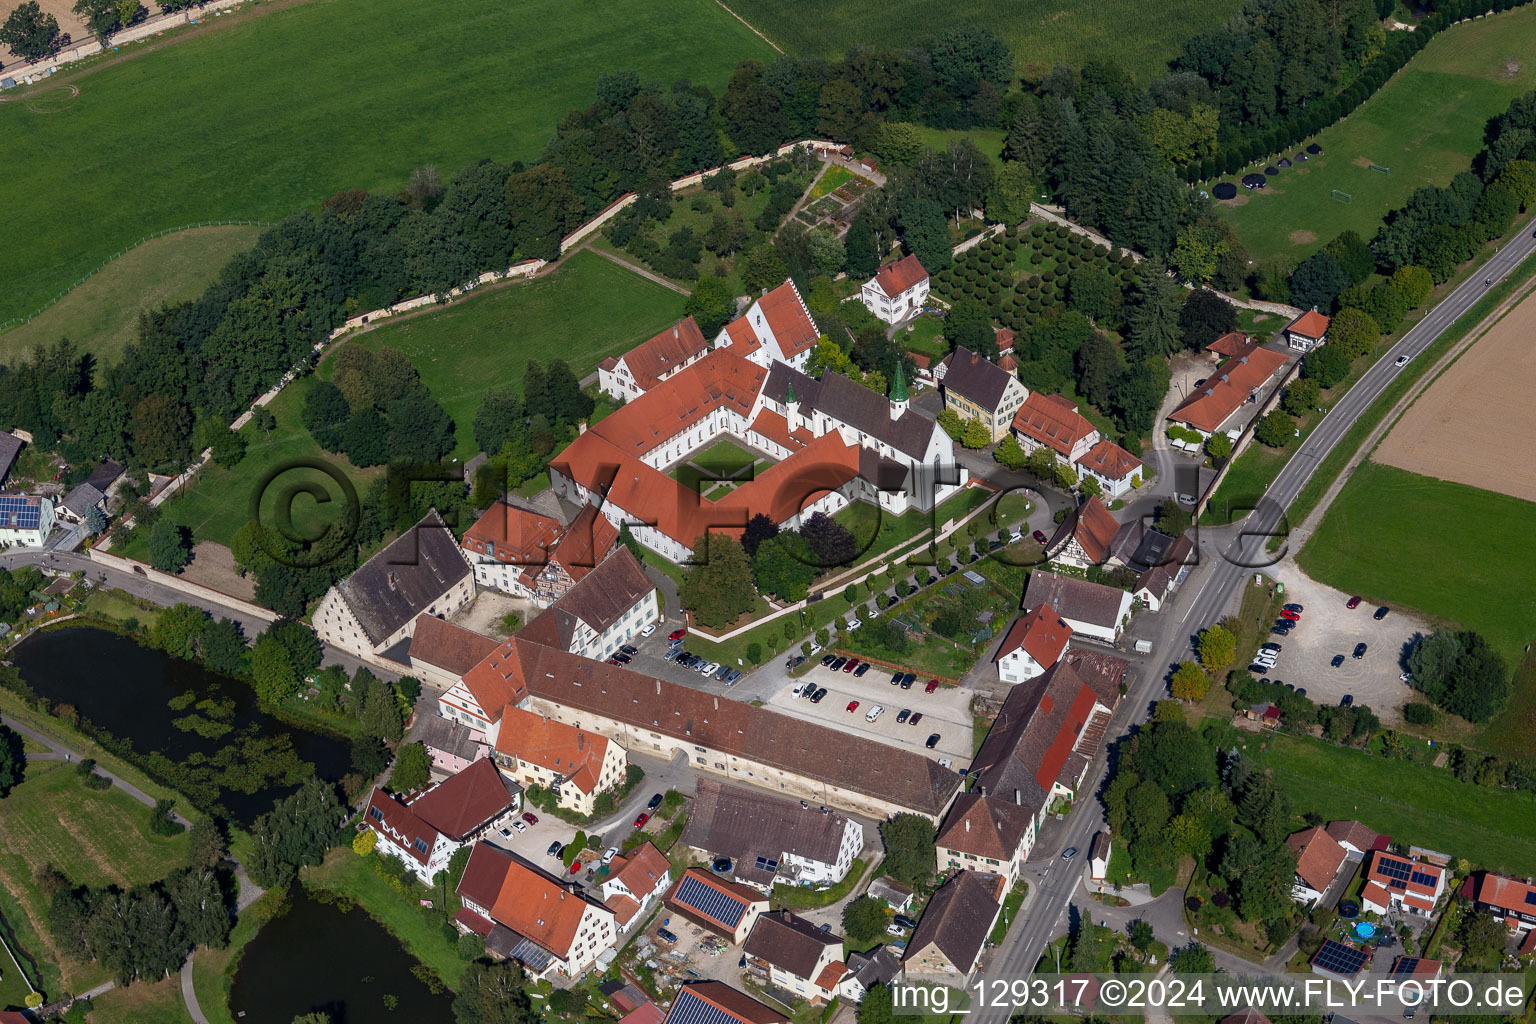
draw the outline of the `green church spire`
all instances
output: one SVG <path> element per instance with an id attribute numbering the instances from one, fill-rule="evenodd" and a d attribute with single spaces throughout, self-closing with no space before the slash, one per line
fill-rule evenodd
<path id="1" fill-rule="evenodd" d="M 904 403 L 910 401 L 904 375 L 902 362 L 898 361 L 896 368 L 890 396 L 892 401 Z"/>

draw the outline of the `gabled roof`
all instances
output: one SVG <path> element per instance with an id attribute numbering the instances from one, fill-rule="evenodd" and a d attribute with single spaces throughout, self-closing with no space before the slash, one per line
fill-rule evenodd
<path id="1" fill-rule="evenodd" d="M 612 552 L 620 531 L 606 516 L 601 515 L 596 505 L 585 504 L 550 549 L 549 560 L 563 568 L 573 581 L 580 582 Z M 530 567 L 523 574 L 531 586 L 538 573 L 537 567 Z"/>
<path id="2" fill-rule="evenodd" d="M 495 748 L 497 752 L 543 768 L 570 779 L 584 792 L 590 794 L 596 789 L 609 741 L 604 737 L 510 705 L 502 713 Z"/>
<path id="3" fill-rule="evenodd" d="M 1110 857 L 1112 850 L 1112 841 L 1107 831 L 1100 831 L 1096 832 L 1090 846 L 1090 860 L 1096 860 L 1101 859 L 1106 860 Z"/>
<path id="4" fill-rule="evenodd" d="M 494 557 L 500 562 L 538 568 L 545 564 L 548 551 L 560 534 L 562 525 L 555 519 L 506 500 L 493 503 L 464 534 L 463 545 L 467 549 Z"/>
<path id="5" fill-rule="evenodd" d="M 894 298 L 928 279 L 929 275 L 915 255 L 910 254 L 899 260 L 888 263 L 880 267 L 873 281 L 887 297 Z"/>
<path id="6" fill-rule="evenodd" d="M 23 440 L 8 432 L 0 431 L 0 483 L 4 482 L 24 444 Z"/>
<path id="7" fill-rule="evenodd" d="M 64 498 L 62 502 L 64 507 L 78 516 L 84 516 L 89 508 L 100 505 L 105 497 L 101 490 L 88 482 L 82 482 L 70 491 Z"/>
<path id="8" fill-rule="evenodd" d="M 1039 677 L 1013 687 L 971 765 L 977 775 L 976 790 L 1018 804 L 1035 816 L 1041 812 L 1079 737 L 1093 716 L 1098 697 L 1069 664 L 1060 661 Z"/>
<path id="9" fill-rule="evenodd" d="M 500 644 L 495 651 L 463 676 L 462 682 L 490 721 L 495 721 L 506 706 L 521 702 L 529 693 L 523 674 L 521 662 L 515 642 L 508 640 Z"/>
<path id="10" fill-rule="evenodd" d="M 667 1018 L 668 1024 L 787 1024 L 788 1017 L 719 981 L 699 981 L 680 986 Z"/>
<path id="11" fill-rule="evenodd" d="M 1030 612 L 1016 619 L 1005 636 L 994 659 L 999 660 L 1011 652 L 1021 649 L 1043 668 L 1048 668 L 1058 660 L 1072 634 L 1072 630 L 1048 603 L 1043 603 Z"/>
<path id="12" fill-rule="evenodd" d="M 1071 450 L 1079 441 L 1097 431 L 1093 424 L 1077 412 L 1077 405 L 1060 395 L 1031 392 L 1015 416 L 1012 427 L 1016 432 L 1052 449 L 1064 457 L 1070 457 Z"/>
<path id="13" fill-rule="evenodd" d="M 947 369 L 940 388 L 947 392 L 952 391 L 986 409 L 996 410 L 1014 376 L 994 363 L 960 345 L 945 359 Z"/>
<path id="14" fill-rule="evenodd" d="M 1183 423 L 1211 434 L 1219 429 L 1248 398 L 1286 363 L 1287 356 L 1264 348 L 1251 339 L 1222 363 L 1209 378 L 1169 415 L 1168 419 Z"/>
<path id="15" fill-rule="evenodd" d="M 499 646 L 497 641 L 434 616 L 423 614 L 417 617 L 409 649 L 409 657 L 414 661 L 420 661 L 461 677 L 487 658 Z"/>
<path id="16" fill-rule="evenodd" d="M 607 908 L 586 898 L 578 886 L 565 884 L 535 869 L 518 858 L 485 843 L 475 843 L 457 891 L 479 905 L 489 907 L 493 921 L 563 959 L 568 958 L 581 918 L 588 908 L 595 908 L 602 913 L 612 913 Z M 481 898 L 490 894 L 494 885 L 494 898 L 488 901 Z"/>
<path id="17" fill-rule="evenodd" d="M 488 758 L 482 758 L 430 788 L 409 803 L 409 810 L 441 833 L 456 841 L 461 840 L 512 806 L 521 788 L 501 774 Z"/>
<path id="18" fill-rule="evenodd" d="M 847 965 L 854 974 L 859 985 L 867 991 L 876 984 L 890 985 L 901 971 L 900 963 L 886 946 L 882 945 L 866 953 L 854 952 L 848 954 Z"/>
<path id="19" fill-rule="evenodd" d="M 1315 340 L 1324 337 L 1331 323 L 1331 318 L 1315 310 L 1311 310 L 1304 313 L 1287 326 L 1287 331 Z"/>
<path id="20" fill-rule="evenodd" d="M 473 572 L 455 538 L 435 508 L 336 587 L 373 646 L 382 643 Z"/>
<path id="21" fill-rule="evenodd" d="M 754 310 L 760 312 L 785 359 L 791 359 L 814 346 L 819 339 L 820 333 L 792 281 L 786 280 L 783 284 L 770 291 L 757 301 L 747 315 L 748 319 L 755 319 Z M 761 325 L 754 323 L 761 335 Z"/>
<path id="22" fill-rule="evenodd" d="M 610 874 L 607 880 L 621 883 L 632 892 L 643 895 L 650 893 L 670 870 L 670 862 L 651 842 L 645 842 L 626 856 L 617 857 L 610 865 Z"/>
<path id="23" fill-rule="evenodd" d="M 1345 850 L 1321 827 L 1313 827 L 1291 835 L 1286 840 L 1287 845 L 1298 854 L 1296 873 L 1310 888 L 1318 892 L 1325 892 L 1345 859 Z"/>
<path id="24" fill-rule="evenodd" d="M 1369 851 L 1373 849 L 1385 849 L 1390 843 L 1390 837 L 1383 836 L 1356 820 L 1340 820 L 1327 823 L 1326 830 L 1338 843 L 1351 845 L 1362 851 Z"/>
<path id="25" fill-rule="evenodd" d="M 938 889 L 929 901 L 908 945 L 905 958 L 911 959 L 931 943 L 961 972 L 968 972 L 979 954 L 997 914 L 1002 879 L 995 875 L 966 870 L 959 872 Z"/>
<path id="26" fill-rule="evenodd" d="M 924 459 L 937 424 L 910 409 L 895 419 L 891 418 L 891 404 L 887 398 L 835 372 L 826 372 L 819 381 L 783 363 L 774 362 L 762 387 L 765 398 L 780 404 L 786 404 L 788 391 L 792 385 L 802 415 L 818 412 L 863 434 L 871 436 L 913 459 Z"/>
<path id="27" fill-rule="evenodd" d="M 751 410 L 766 373 L 765 369 L 727 348 L 713 351 L 604 418 L 585 433 L 603 438 L 624 454 L 640 457 L 721 408 L 730 409 L 745 417 Z"/>
<path id="28" fill-rule="evenodd" d="M 1077 648 L 1069 648 L 1060 660 L 1069 666 L 1094 692 L 1099 702 L 1112 710 L 1118 706 L 1121 692 L 1120 688 L 1130 667 L 1129 662 L 1106 651 Z"/>
<path id="29" fill-rule="evenodd" d="M 1116 588 L 1042 570 L 1035 570 L 1030 576 L 1026 586 L 1024 606 L 1027 610 L 1047 602 L 1064 618 L 1107 628 L 1112 628 L 1118 625 L 1121 608 L 1130 595 Z"/>
<path id="30" fill-rule="evenodd" d="M 1004 865 L 1011 860 L 1027 832 L 1032 816 L 1028 808 L 1011 802 L 1004 795 L 992 796 L 974 792 L 960 795 L 938 834 L 936 846 L 995 860 Z"/>
<path id="31" fill-rule="evenodd" d="M 435 750 L 466 760 L 474 760 L 484 746 L 483 734 L 458 721 L 437 715 L 428 715 L 415 737 L 431 751 Z"/>
<path id="32" fill-rule="evenodd" d="M 840 813 L 800 807 L 800 802 L 727 784 L 711 778 L 699 777 L 690 815 L 681 837 L 684 843 L 712 854 L 750 862 L 760 855 L 776 859 L 785 853 L 828 864 L 836 864 L 849 819 Z"/>
<path id="33" fill-rule="evenodd" d="M 459 895 L 479 906 L 489 909 L 494 905 L 513 859 L 510 853 L 485 843 L 477 843 L 472 848 L 471 854 L 456 890 Z"/>
<path id="34" fill-rule="evenodd" d="M 1473 877 L 1473 900 L 1496 908 L 1536 917 L 1536 887 L 1526 881 L 1485 871 Z"/>
<path id="35" fill-rule="evenodd" d="M 840 953 L 843 942 L 841 937 L 819 930 L 818 926 L 786 910 L 780 910 L 760 915 L 743 947 L 745 953 L 763 960 L 799 978 L 811 979 L 824 950 L 836 946 Z"/>
<path id="36" fill-rule="evenodd" d="M 1240 332 L 1233 331 L 1223 335 L 1206 347 L 1206 351 L 1224 357 L 1228 357 L 1239 354 L 1250 344 L 1250 337 Z"/>
<path id="37" fill-rule="evenodd" d="M 1087 500 L 1064 519 L 1047 545 L 1048 550 L 1057 551 L 1069 536 L 1075 539 L 1083 549 L 1089 561 L 1095 564 L 1102 564 L 1108 559 L 1113 541 L 1120 526 L 1097 496 L 1089 496 Z"/>
<path id="38" fill-rule="evenodd" d="M 689 868 L 673 885 L 663 900 L 667 905 L 693 919 L 721 929 L 728 933 L 733 933 L 753 905 L 760 904 L 766 906 L 767 898 L 758 890 L 720 878 L 699 868 Z"/>
<path id="39" fill-rule="evenodd" d="M 648 390 L 660 382 L 661 377 L 708 350 L 708 345 L 693 316 L 689 316 L 677 324 L 665 329 L 621 357 L 636 382 L 642 390 Z"/>
<path id="40" fill-rule="evenodd" d="M 600 634 L 618 622 L 639 602 L 655 589 L 631 551 L 626 546 L 590 571 L 553 605 L 527 624 L 522 632 L 525 638 L 568 649 L 578 621 Z"/>
<path id="41" fill-rule="evenodd" d="M 1078 463 L 1082 467 L 1107 479 L 1114 480 L 1122 480 L 1142 470 L 1143 462 L 1121 447 L 1107 440 L 1102 440 L 1088 451 Z"/>
<path id="42" fill-rule="evenodd" d="M 438 830 L 422 819 L 398 799 L 376 786 L 371 793 L 364 821 L 369 827 L 401 848 L 421 864 L 426 864 L 439 836 Z M 425 849 L 417 846 L 418 841 Z"/>
<path id="43" fill-rule="evenodd" d="M 1368 883 L 1375 883 L 1391 893 L 1421 909 L 1432 908 L 1437 892 L 1443 881 L 1445 869 L 1437 865 L 1377 849 L 1371 854 L 1366 867 L 1365 877 Z"/>

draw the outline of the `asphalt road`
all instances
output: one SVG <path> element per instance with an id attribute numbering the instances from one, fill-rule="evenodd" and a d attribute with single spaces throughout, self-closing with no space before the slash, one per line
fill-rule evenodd
<path id="1" fill-rule="evenodd" d="M 1265 543 L 1318 464 L 1401 371 L 1394 364 L 1399 355 L 1418 357 L 1489 290 L 1485 280 L 1500 281 L 1536 248 L 1536 236 L 1528 225 L 1516 240 L 1504 246 L 1477 275 L 1455 290 L 1381 358 L 1330 411 L 1282 470 L 1253 514 L 1241 526 L 1201 533 L 1201 560 L 1176 597 L 1149 663 L 1170 666 L 1189 653 L 1192 637 L 1204 626 L 1219 619 L 1246 575 L 1279 559 L 1264 552 Z M 1032 886 L 1038 887 L 1026 919 L 1017 921 L 981 976 L 987 980 L 1012 980 L 1030 975 L 1049 941 L 1066 930 L 1068 908 L 1081 878 L 1081 869 L 1064 870 L 1058 851 L 1072 845 L 1087 851 L 1094 834 L 1104 828 L 1102 806 L 1096 798 L 1077 801 L 1055 849 L 1038 851 L 1039 861 L 1030 868 Z M 1121 722 L 1124 733 L 1148 719 L 1153 703 L 1163 695 L 1164 673 L 1150 671 L 1138 680 L 1124 703 L 1131 713 Z M 1002 1024 L 1011 1013 L 1007 1005 L 975 1005 L 970 1018 L 981 1024 Z M 1106 765 L 1099 758 L 1084 783 L 1084 792 L 1096 793 Z"/>

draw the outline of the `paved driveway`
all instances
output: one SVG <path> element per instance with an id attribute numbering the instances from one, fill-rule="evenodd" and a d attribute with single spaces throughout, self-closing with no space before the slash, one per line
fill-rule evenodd
<path id="1" fill-rule="evenodd" d="M 927 679 L 920 677 L 909 690 L 890 684 L 891 672 L 874 667 L 861 678 L 817 665 L 804 678 L 829 692 L 820 704 L 792 696 L 792 680 L 767 698 L 766 703 L 777 711 L 938 758 L 952 757 L 957 768 L 968 765 L 972 755 L 972 719 L 969 708 L 971 692 L 966 688 L 942 687 L 930 695 L 922 691 Z M 916 726 L 896 721 L 903 708 L 922 713 L 923 719 Z M 873 723 L 866 721 L 866 713 L 876 706 L 884 706 L 884 713 Z M 925 749 L 925 740 L 935 732 L 942 737 L 934 750 Z M 850 714 L 845 708 L 851 700 L 859 701 L 859 708 Z"/>
<path id="2" fill-rule="evenodd" d="M 1405 652 L 1416 634 L 1429 632 L 1429 626 L 1415 615 L 1393 607 L 1380 622 L 1372 617 L 1378 606 L 1364 601 L 1355 609 L 1346 608 L 1349 595 L 1312 580 L 1287 559 L 1277 576 L 1286 586 L 1286 600 L 1304 605 L 1300 622 L 1287 638 L 1269 637 L 1284 646 L 1277 666 L 1267 675 L 1306 689 L 1308 697 L 1321 704 L 1336 704 L 1346 693 L 1353 696 L 1356 704 L 1365 704 L 1387 724 L 1401 723 L 1401 707 L 1417 695 L 1399 676 L 1405 669 Z M 1352 657 L 1354 646 L 1362 641 L 1368 645 L 1364 658 L 1357 660 Z M 1338 669 L 1330 664 L 1337 655 L 1345 656 Z"/>

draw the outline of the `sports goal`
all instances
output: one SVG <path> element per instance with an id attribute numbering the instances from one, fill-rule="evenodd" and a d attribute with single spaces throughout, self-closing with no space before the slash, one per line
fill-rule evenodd
<path id="1" fill-rule="evenodd" d="M 1335 189 L 1332 192 L 1332 200 L 1348 205 L 1352 203 L 1352 194 Z"/>
<path id="2" fill-rule="evenodd" d="M 1390 167 L 1384 166 L 1373 162 L 1369 165 L 1371 170 L 1385 175 L 1390 176 Z"/>

